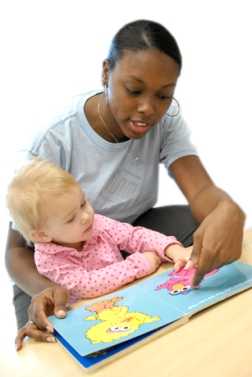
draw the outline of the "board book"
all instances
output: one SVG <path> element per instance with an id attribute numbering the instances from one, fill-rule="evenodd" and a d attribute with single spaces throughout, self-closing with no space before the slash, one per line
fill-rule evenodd
<path id="1" fill-rule="evenodd" d="M 182 270 L 178 272 L 171 270 L 149 277 L 128 287 L 94 300 L 90 303 L 85 303 L 80 307 L 70 310 L 65 319 L 58 319 L 52 315 L 49 319 L 53 325 L 55 337 L 64 348 L 87 370 L 92 370 L 146 342 L 187 322 L 192 315 L 210 306 L 252 287 L 252 266 L 237 261 L 211 272 L 205 276 L 198 289 L 192 289 L 190 285 L 194 270 Z"/>

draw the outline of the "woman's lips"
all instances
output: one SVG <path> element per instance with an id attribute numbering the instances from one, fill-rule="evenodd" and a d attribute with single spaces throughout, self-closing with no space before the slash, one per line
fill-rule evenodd
<path id="1" fill-rule="evenodd" d="M 134 120 L 130 120 L 129 123 L 129 125 L 131 129 L 134 133 L 143 134 L 147 132 L 151 127 L 152 126 L 148 123 L 142 121 Z"/>

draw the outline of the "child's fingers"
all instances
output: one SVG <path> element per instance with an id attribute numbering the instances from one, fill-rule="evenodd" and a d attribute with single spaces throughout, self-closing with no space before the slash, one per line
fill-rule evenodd
<path id="1" fill-rule="evenodd" d="M 187 261 L 183 259 L 179 259 L 177 260 L 176 261 L 174 266 L 174 270 L 177 272 L 185 266 L 186 262 Z"/>
<path id="2" fill-rule="evenodd" d="M 190 259 L 189 258 L 185 265 L 185 269 L 190 269 L 194 267 L 194 262 Z"/>

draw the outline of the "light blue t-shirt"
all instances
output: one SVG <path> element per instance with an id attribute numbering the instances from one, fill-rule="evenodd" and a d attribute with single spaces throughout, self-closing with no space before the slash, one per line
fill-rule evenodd
<path id="1" fill-rule="evenodd" d="M 182 156 L 198 154 L 190 141 L 188 129 L 180 114 L 174 117 L 170 117 L 166 114 L 157 125 L 150 130 L 144 137 L 115 144 L 107 141 L 97 134 L 90 125 L 83 110 L 85 102 L 91 97 L 99 93 L 94 91 L 76 97 L 68 110 L 64 113 L 43 133 L 35 139 L 29 151 L 30 155 L 37 156 L 52 161 L 71 173 L 81 185 L 96 212 L 119 220 L 132 223 L 138 216 L 154 206 L 157 200 L 158 186 L 159 163 L 162 162 L 169 169 L 170 164 Z"/>

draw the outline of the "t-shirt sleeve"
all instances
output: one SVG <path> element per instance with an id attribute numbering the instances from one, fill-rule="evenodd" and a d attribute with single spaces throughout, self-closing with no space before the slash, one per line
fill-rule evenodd
<path id="1" fill-rule="evenodd" d="M 56 123 L 55 125 L 49 128 L 46 132 L 38 134 L 35 138 L 28 150 L 28 158 L 37 157 L 48 160 L 53 163 L 59 166 L 68 171 L 69 171 L 70 167 L 70 159 L 72 148 L 72 140 L 70 136 L 70 132 L 66 132 L 64 123 Z"/>
<path id="2" fill-rule="evenodd" d="M 168 170 L 171 164 L 176 160 L 182 157 L 190 155 L 197 155 L 197 151 L 195 147 L 192 143 L 190 139 L 190 131 L 180 112 L 179 114 L 173 117 L 165 115 L 161 122 L 161 141 L 160 156 L 160 160 L 165 166 Z"/>

